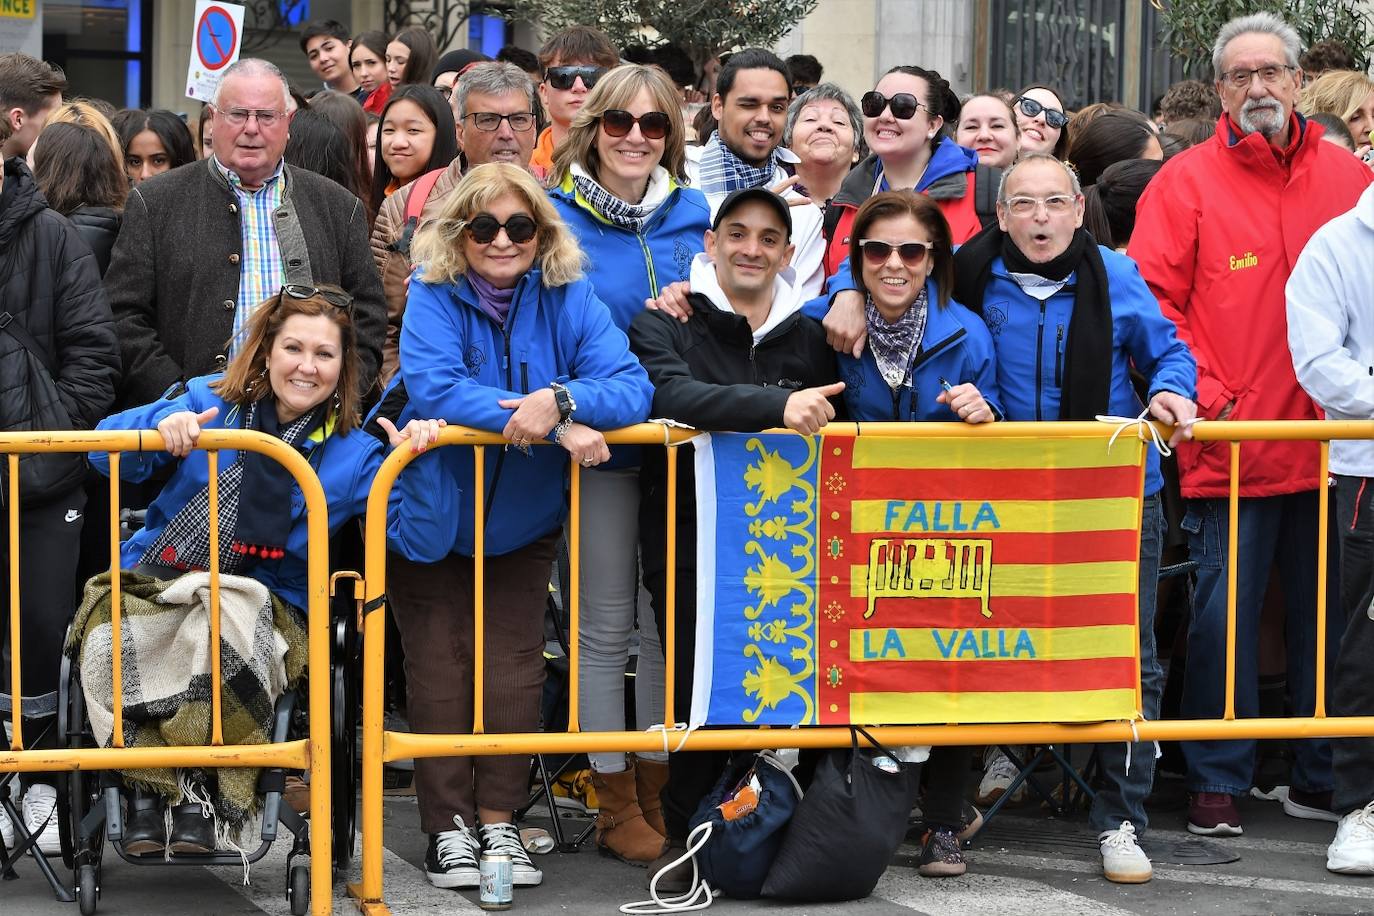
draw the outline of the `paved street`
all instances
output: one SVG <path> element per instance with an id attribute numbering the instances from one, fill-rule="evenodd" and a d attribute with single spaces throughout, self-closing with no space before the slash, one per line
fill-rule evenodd
<path id="1" fill-rule="evenodd" d="M 860 903 L 820 906 L 718 900 L 711 910 L 727 915 L 762 911 L 774 916 L 818 916 L 854 912 L 880 916 L 983 914 L 1084 916 L 1297 913 L 1331 916 L 1374 912 L 1374 880 L 1335 876 L 1324 870 L 1324 854 L 1333 825 L 1287 818 L 1276 803 L 1243 801 L 1247 835 L 1224 843 L 1242 858 L 1233 864 L 1207 867 L 1156 864 L 1155 880 L 1146 886 L 1114 886 L 1101 878 L 1095 842 L 1087 833 L 1083 814 L 1059 820 L 1042 815 L 1032 805 L 1013 808 L 996 819 L 969 853 L 969 874 L 959 879 L 923 879 L 914 872 L 915 848 L 902 847 L 873 897 Z M 279 842 L 267 859 L 252 868 L 252 886 L 242 886 L 240 869 L 165 869 L 135 867 L 107 855 L 100 914 L 287 914 L 284 890 L 286 844 Z M 579 854 L 550 854 L 535 859 L 547 874 L 542 888 L 516 890 L 515 910 L 531 914 L 614 913 L 619 904 L 642 898 L 645 873 L 597 855 L 588 843 Z M 430 888 L 423 874 L 424 843 L 413 796 L 389 796 L 386 805 L 386 895 L 396 915 L 478 911 L 475 892 L 455 893 Z M 73 916 L 76 906 L 54 903 L 30 863 L 22 869 L 21 880 L 0 884 L 0 914 L 7 916 Z M 1156 812 L 1150 842 L 1168 845 L 1187 839 L 1182 807 Z M 340 883 L 336 889 L 335 913 L 353 912 Z M 1165 787 L 1160 794 L 1175 804 L 1179 795 Z M 565 817 L 565 824 L 574 829 L 587 822 Z"/>

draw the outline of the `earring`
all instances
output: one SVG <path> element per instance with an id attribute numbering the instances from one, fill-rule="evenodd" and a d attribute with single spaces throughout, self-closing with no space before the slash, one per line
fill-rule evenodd
<path id="1" fill-rule="evenodd" d="M 340 394 L 336 387 L 332 401 L 332 409 L 336 414 L 341 412 L 342 406 L 342 402 Z"/>

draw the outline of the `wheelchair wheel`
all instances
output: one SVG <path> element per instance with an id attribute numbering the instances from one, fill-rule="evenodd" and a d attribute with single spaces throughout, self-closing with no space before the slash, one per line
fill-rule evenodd
<path id="1" fill-rule="evenodd" d="M 359 668 L 357 655 L 358 641 L 355 616 L 350 613 L 339 616 L 333 623 L 333 648 L 330 674 L 332 715 L 331 729 L 332 755 L 331 789 L 333 820 L 333 850 L 334 868 L 346 872 L 352 860 L 356 832 L 357 802 L 357 715 L 360 707 Z"/>
<path id="2" fill-rule="evenodd" d="M 289 873 L 287 893 L 290 912 L 295 916 L 304 916 L 310 909 L 310 871 L 308 866 L 302 862 L 292 865 Z"/>
<path id="3" fill-rule="evenodd" d="M 103 805 L 99 774 L 91 771 L 74 770 L 64 774 L 58 793 L 57 809 L 61 856 L 65 866 L 72 869 L 77 880 L 78 898 L 83 901 L 81 888 L 88 884 L 92 889 L 98 886 L 99 866 L 103 852 L 104 836 L 103 822 L 88 837 L 82 826 L 89 812 Z M 59 740 L 69 748 L 95 747 L 86 727 L 84 700 L 78 672 L 69 658 L 62 660 L 58 713 Z M 82 881 L 83 865 L 95 868 L 96 881 Z"/>
<path id="4" fill-rule="evenodd" d="M 81 866 L 77 874 L 77 894 L 80 913 L 84 916 L 93 916 L 97 909 L 99 894 L 99 878 L 100 870 L 97 865 L 87 863 Z"/>

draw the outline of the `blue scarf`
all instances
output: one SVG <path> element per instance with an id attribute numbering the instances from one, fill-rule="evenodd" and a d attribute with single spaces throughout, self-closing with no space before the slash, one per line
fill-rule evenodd
<path id="1" fill-rule="evenodd" d="M 742 160 L 722 142 L 718 132 L 714 131 L 702 149 L 698 175 L 698 189 L 708 195 L 718 194 L 725 195 L 737 190 L 769 186 L 778 166 L 778 154 L 776 146 L 762 167 L 752 166 Z"/>

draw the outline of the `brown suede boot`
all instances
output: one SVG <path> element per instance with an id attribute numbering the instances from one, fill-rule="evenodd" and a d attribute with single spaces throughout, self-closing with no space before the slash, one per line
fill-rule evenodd
<path id="1" fill-rule="evenodd" d="M 647 824 L 636 798 L 636 777 L 632 761 L 627 769 L 619 773 L 601 774 L 593 771 L 592 780 L 598 795 L 600 808 L 596 823 L 596 844 L 603 852 L 628 863 L 642 867 L 655 860 L 663 852 L 665 841 L 663 836 Z"/>
<path id="2" fill-rule="evenodd" d="M 661 810 L 661 793 L 668 779 L 669 768 L 667 763 L 639 758 L 635 758 L 636 789 L 639 802 L 646 823 L 659 833 L 666 836 L 666 829 Z"/>

